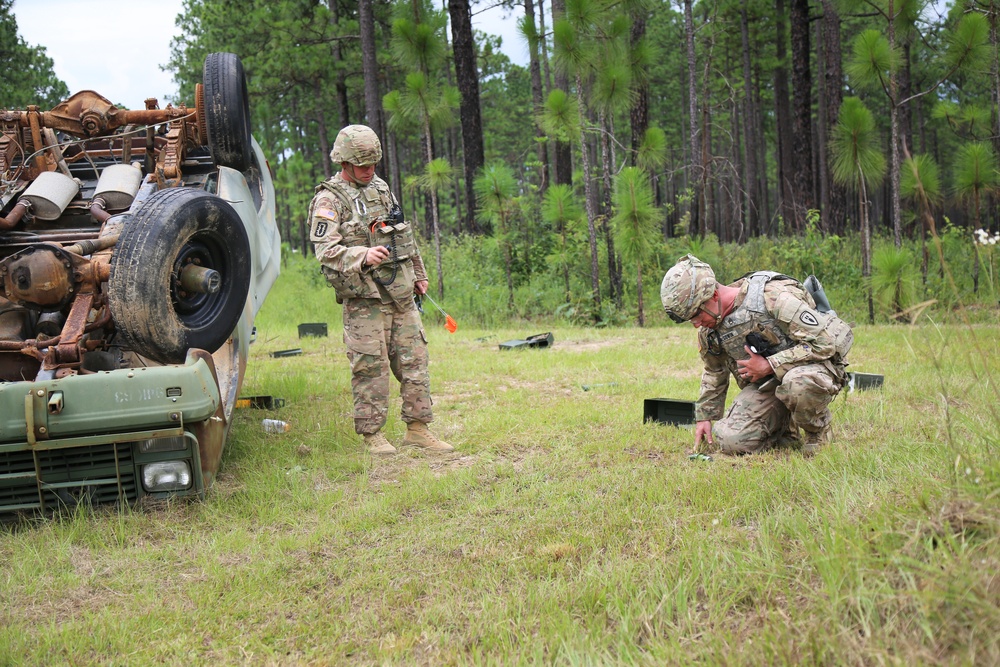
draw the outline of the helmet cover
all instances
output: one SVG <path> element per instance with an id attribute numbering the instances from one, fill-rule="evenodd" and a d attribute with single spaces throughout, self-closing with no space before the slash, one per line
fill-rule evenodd
<path id="1" fill-rule="evenodd" d="M 335 140 L 330 156 L 333 163 L 340 164 L 346 162 L 358 166 L 376 165 L 382 158 L 382 148 L 377 134 L 370 127 L 363 125 L 350 125 L 340 130 Z"/>
<path id="2" fill-rule="evenodd" d="M 710 266 L 692 255 L 688 254 L 667 271 L 661 284 L 661 302 L 666 313 L 673 321 L 678 323 L 688 321 L 696 315 L 700 307 L 714 295 L 717 283 L 714 272 Z"/>

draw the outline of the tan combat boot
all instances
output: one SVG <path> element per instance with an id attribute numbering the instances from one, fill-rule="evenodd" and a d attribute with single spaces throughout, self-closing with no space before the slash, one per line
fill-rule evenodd
<path id="1" fill-rule="evenodd" d="M 808 458 L 814 456 L 822 446 L 829 443 L 832 438 L 832 429 L 829 425 L 819 431 L 810 431 L 803 429 L 805 440 L 801 450 L 804 457 Z"/>
<path id="2" fill-rule="evenodd" d="M 447 443 L 439 439 L 431 433 L 426 424 L 414 421 L 407 424 L 407 430 L 403 440 L 403 446 L 414 446 L 431 453 L 445 453 L 454 451 L 454 447 Z"/>
<path id="3" fill-rule="evenodd" d="M 378 456 L 386 456 L 394 454 L 398 451 L 387 439 L 380 431 L 373 434 L 363 434 L 364 442 L 370 454 Z"/>

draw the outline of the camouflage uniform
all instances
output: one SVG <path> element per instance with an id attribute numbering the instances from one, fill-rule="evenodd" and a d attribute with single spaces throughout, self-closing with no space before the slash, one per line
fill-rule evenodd
<path id="1" fill-rule="evenodd" d="M 831 421 L 829 405 L 846 382 L 847 354 L 853 342 L 853 334 L 849 326 L 834 315 L 817 311 L 811 295 L 794 279 L 769 272 L 758 272 L 742 278 L 729 286 L 740 289 L 733 308 L 715 328 L 699 328 L 699 351 L 705 365 L 695 417 L 697 421 L 713 421 L 713 438 L 723 451 L 729 453 L 751 453 L 766 448 L 791 430 L 803 429 L 807 435 L 827 432 Z M 747 335 L 752 332 L 764 333 L 777 351 L 767 357 L 774 371 L 774 377 L 752 383 L 740 377 L 736 361 L 750 358 L 744 349 Z M 723 417 L 730 375 L 734 376 L 741 390 L 727 414 Z"/>
<path id="2" fill-rule="evenodd" d="M 431 423 L 433 417 L 429 384 L 427 343 L 420 317 L 413 300 L 415 282 L 427 279 L 411 225 L 398 216 L 389 215 L 399 208 L 387 184 L 376 175 L 365 187 L 346 181 L 338 174 L 318 186 L 309 210 L 310 236 L 323 272 L 343 306 L 344 341 L 351 367 L 355 430 L 362 435 L 376 434 L 386 422 L 390 389 L 390 371 L 401 384 L 403 422 Z M 381 156 L 381 149 L 371 130 L 362 126 L 348 126 L 339 134 L 332 153 L 335 162 L 344 161 L 359 164 L 375 164 Z M 391 258 L 374 268 L 363 263 L 368 249 L 377 245 L 391 246 Z M 352 157 L 360 141 L 369 136 L 374 137 L 374 146 L 361 146 L 371 157 L 356 162 Z M 354 128 L 363 128 L 364 133 L 355 132 Z"/>

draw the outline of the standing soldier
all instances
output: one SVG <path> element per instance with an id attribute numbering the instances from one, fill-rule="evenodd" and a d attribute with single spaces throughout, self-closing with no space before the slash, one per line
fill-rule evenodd
<path id="1" fill-rule="evenodd" d="M 429 285 L 413 232 L 385 181 L 375 175 L 375 166 L 383 156 L 379 139 L 370 127 L 354 124 L 340 130 L 330 155 L 333 162 L 343 170 L 317 187 L 309 212 L 311 238 L 322 270 L 343 306 L 344 341 L 352 373 L 353 413 L 355 429 L 373 455 L 391 455 L 397 451 L 381 431 L 387 419 L 391 372 L 401 384 L 402 419 L 408 425 L 402 446 L 415 446 L 434 453 L 453 452 L 453 447 L 435 437 L 426 426 L 433 420 L 428 368 L 428 350 L 420 316 L 414 301 L 414 293 L 425 294 Z"/>
<path id="2" fill-rule="evenodd" d="M 695 447 L 704 439 L 732 455 L 759 452 L 790 433 L 797 440 L 799 427 L 804 433 L 803 455 L 812 457 L 831 436 L 831 415 L 829 405 L 847 381 L 847 355 L 854 341 L 851 327 L 833 313 L 817 311 L 813 297 L 799 282 L 787 276 L 767 271 L 752 272 L 728 286 L 717 283 L 711 266 L 688 254 L 666 273 L 661 286 L 661 301 L 668 316 L 675 322 L 689 321 L 698 329 L 699 351 L 704 364 L 700 394 L 695 411 Z M 730 374 L 741 389 L 727 415 L 723 418 Z"/>

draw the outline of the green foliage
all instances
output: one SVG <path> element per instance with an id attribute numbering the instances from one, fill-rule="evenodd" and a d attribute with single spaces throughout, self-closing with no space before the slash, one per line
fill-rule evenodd
<path id="1" fill-rule="evenodd" d="M 636 95 L 633 85 L 632 69 L 629 64 L 620 59 L 616 59 L 609 62 L 605 61 L 597 71 L 594 81 L 592 96 L 594 108 L 609 113 L 626 111 L 633 105 Z"/>
<path id="2" fill-rule="evenodd" d="M 423 173 L 415 179 L 415 185 L 424 190 L 440 190 L 450 183 L 454 176 L 454 170 L 446 158 L 436 158 L 427 164 Z"/>
<path id="3" fill-rule="evenodd" d="M 991 56 L 995 58 L 996 54 L 991 52 L 989 41 L 990 28 L 987 19 L 983 14 L 973 11 L 963 15 L 954 29 L 947 33 L 947 42 L 948 46 L 945 56 L 945 62 L 949 67 L 956 68 L 966 66 L 970 70 L 967 75 L 974 75 L 976 70 L 984 74 L 988 74 Z"/>
<path id="4" fill-rule="evenodd" d="M 502 223 L 510 216 L 513 203 L 513 199 L 517 192 L 518 184 L 511 169 L 503 164 L 494 162 L 486 165 L 474 184 L 479 210 L 479 214 L 484 222 L 497 223 Z"/>
<path id="5" fill-rule="evenodd" d="M 547 189 L 543 199 L 542 216 L 543 220 L 554 229 L 560 229 L 581 219 L 584 214 L 583 207 L 570 185 L 556 184 Z"/>
<path id="6" fill-rule="evenodd" d="M 653 197 L 646 172 L 636 167 L 627 167 L 616 177 L 613 204 L 614 215 L 612 221 L 616 248 L 626 262 L 642 265 L 652 256 L 657 242 L 658 231 L 657 222 L 657 211 L 653 202 Z"/>
<path id="7" fill-rule="evenodd" d="M 976 203 L 979 196 L 995 189 L 998 183 L 997 160 L 992 148 L 987 142 L 971 142 L 962 145 L 956 153 L 953 172 L 955 178 L 953 188 L 956 195 L 965 202 Z"/>
<path id="8" fill-rule="evenodd" d="M 399 18 L 393 22 L 392 31 L 393 39 L 391 44 L 395 58 L 401 63 L 416 63 L 420 71 L 429 72 L 439 68 L 445 53 L 445 43 L 441 37 L 445 27 L 443 12 L 425 12 L 422 17 L 422 22 L 416 23 L 408 18 Z M 406 7 L 401 7 L 399 11 L 407 11 Z"/>
<path id="9" fill-rule="evenodd" d="M 406 75 L 403 89 L 390 92 L 384 100 L 384 106 L 391 112 L 390 127 L 396 131 L 402 131 L 409 127 L 429 128 L 436 131 L 449 127 L 454 121 L 454 110 L 458 105 L 457 89 L 452 86 L 440 86 L 424 73 L 419 71 L 412 71 Z M 395 92 L 399 95 L 390 97 Z"/>
<path id="10" fill-rule="evenodd" d="M 882 31 L 874 29 L 862 31 L 854 40 L 852 46 L 852 58 L 846 63 L 844 68 L 853 83 L 860 88 L 870 92 L 886 88 L 890 71 L 895 70 L 899 62 L 900 54 L 890 48 L 889 43 Z"/>
<path id="11" fill-rule="evenodd" d="M 920 281 L 920 274 L 911 252 L 904 248 L 897 248 L 892 244 L 881 244 L 875 248 L 872 259 L 873 272 L 870 279 L 873 297 L 888 316 L 902 311 L 916 303 Z"/>
<path id="12" fill-rule="evenodd" d="M 563 184 L 556 184 L 549 187 L 545 192 L 542 203 L 542 218 L 555 237 L 552 251 L 545 260 L 554 270 L 562 272 L 562 281 L 565 291 L 565 298 L 568 304 L 572 297 L 568 282 L 571 266 L 583 251 L 583 247 L 586 237 L 586 231 L 583 226 L 584 214 L 583 207 L 570 186 Z"/>
<path id="13" fill-rule="evenodd" d="M 942 100 L 935 104 L 932 110 L 932 118 L 944 122 L 957 136 L 979 139 L 987 137 L 991 131 L 991 108 L 982 105 L 970 104 L 961 105 L 951 100 Z"/>
<path id="14" fill-rule="evenodd" d="M 861 100 L 855 97 L 846 97 L 842 103 L 837 124 L 834 128 L 830 146 L 833 157 L 832 169 L 834 180 L 855 190 L 859 189 L 862 181 L 870 187 L 877 187 L 881 182 L 886 170 L 886 160 L 879 147 L 873 116 Z"/>
<path id="15" fill-rule="evenodd" d="M 576 99 L 560 89 L 552 89 L 547 98 L 540 119 L 540 125 L 545 133 L 554 138 L 564 141 L 568 141 L 579 133 L 580 117 L 580 111 Z"/>
<path id="16" fill-rule="evenodd" d="M 54 74 L 52 59 L 47 56 L 45 47 L 28 44 L 21 36 L 12 9 L 14 0 L 0 0 L 0 80 L 0 109 L 24 109 L 30 105 L 37 105 L 44 110 L 50 109 L 69 96 L 70 92 L 66 84 Z"/>
<path id="17" fill-rule="evenodd" d="M 668 157 L 667 149 L 668 145 L 666 134 L 662 129 L 656 126 L 650 126 L 646 130 L 642 138 L 636 158 L 636 165 L 641 168 L 653 173 L 666 164 Z"/>
<path id="18" fill-rule="evenodd" d="M 901 171 L 901 198 L 925 201 L 931 204 L 938 204 L 943 196 L 937 164 L 931 155 L 919 154 L 904 160 Z"/>

